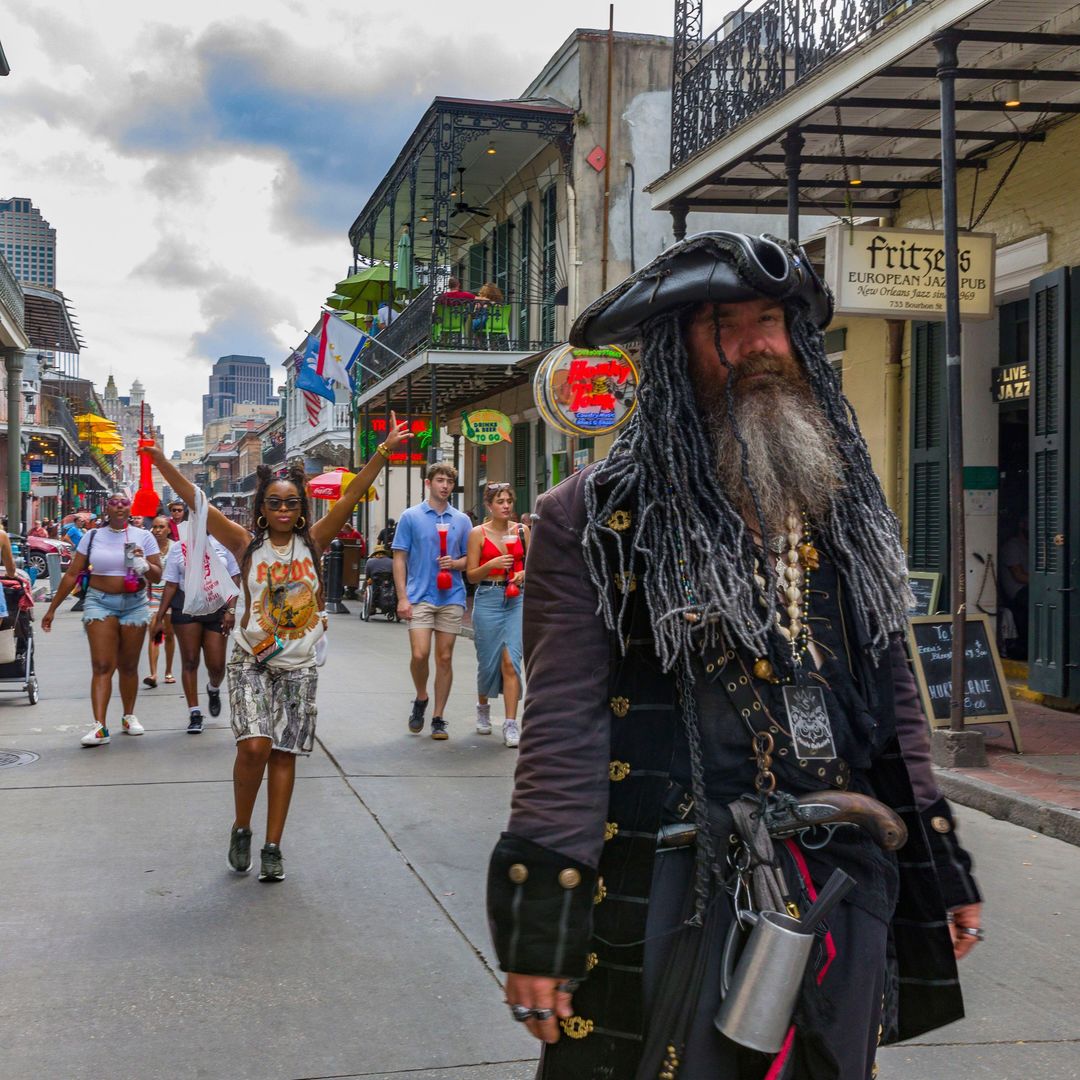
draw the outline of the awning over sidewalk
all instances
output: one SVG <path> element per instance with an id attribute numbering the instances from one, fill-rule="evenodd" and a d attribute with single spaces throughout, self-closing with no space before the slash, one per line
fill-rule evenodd
<path id="1" fill-rule="evenodd" d="M 856 0 L 820 0 L 816 12 L 807 12 L 807 0 L 768 0 L 751 13 L 743 10 L 707 39 L 694 41 L 685 28 L 672 137 L 672 170 L 649 186 L 656 207 L 679 213 L 688 210 L 774 213 L 788 205 L 789 182 L 796 184 L 801 211 L 886 216 L 897 209 L 902 192 L 939 188 L 941 126 L 936 37 L 949 33 L 958 39 L 957 142 L 960 169 L 983 169 L 988 156 L 1002 152 L 1021 153 L 1028 143 L 1043 140 L 1046 127 L 1080 111 L 1080 16 L 1069 0 Z M 980 192 L 975 212 L 991 191 Z"/>

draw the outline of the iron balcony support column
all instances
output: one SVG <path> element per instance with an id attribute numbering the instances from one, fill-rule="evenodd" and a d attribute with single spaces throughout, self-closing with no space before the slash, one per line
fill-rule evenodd
<path id="1" fill-rule="evenodd" d="M 410 461 L 412 450 L 411 442 L 406 442 L 405 446 L 406 452 L 405 475 L 405 502 L 407 507 L 412 505 L 411 490 L 412 486 L 411 461 Z M 405 382 L 406 402 L 405 415 L 412 430 L 412 413 L 413 409 L 412 400 L 411 371 L 406 376 Z"/>
<path id="2" fill-rule="evenodd" d="M 431 439 L 429 444 L 428 463 L 432 464 L 439 460 L 438 455 L 439 440 L 438 425 L 438 391 L 436 374 L 437 368 L 433 365 L 429 365 L 429 371 L 431 383 L 430 392 L 431 432 Z"/>
<path id="3" fill-rule="evenodd" d="M 389 530 L 390 506 L 391 468 L 388 460 L 385 467 L 385 474 L 386 478 L 385 485 L 384 517 L 383 528 Z M 391 428 L 390 390 L 388 385 L 386 390 L 385 407 L 385 432 L 387 436 Z"/>
<path id="4" fill-rule="evenodd" d="M 371 522 L 371 501 L 366 498 L 363 504 L 363 533 L 369 546 L 367 550 L 372 550 L 374 546 L 370 538 Z M 370 422 L 370 403 L 364 403 L 363 432 L 363 451 L 366 453 L 370 438 L 371 427 Z"/>
<path id="5" fill-rule="evenodd" d="M 461 437 L 459 433 L 452 436 L 453 444 L 453 465 L 458 474 L 458 481 L 456 482 L 454 491 L 452 495 L 452 503 L 456 509 L 460 509 L 460 495 L 459 490 L 461 474 L 460 457 L 460 443 Z"/>
<path id="6" fill-rule="evenodd" d="M 8 534 L 21 537 L 23 531 L 21 518 L 22 498 L 20 479 L 22 458 L 21 404 L 22 400 L 21 381 L 23 366 L 23 353 L 15 349 L 8 349 L 4 354 L 8 411 L 7 438 L 7 498 Z"/>
<path id="7" fill-rule="evenodd" d="M 801 154 L 806 141 L 797 127 L 790 128 L 781 143 L 784 154 L 784 162 L 787 179 L 787 205 L 788 239 L 797 244 L 799 240 L 799 196 L 801 164 Z"/>
<path id="8" fill-rule="evenodd" d="M 936 733 L 949 738 L 938 741 L 941 748 L 952 747 L 952 755 L 969 759 L 974 755 L 982 754 L 981 764 L 986 764 L 981 732 L 965 731 L 964 716 L 965 680 L 964 665 L 966 638 L 966 534 L 964 512 L 961 335 L 956 146 L 956 105 L 955 86 L 958 37 L 946 34 L 935 39 L 938 56 L 937 72 L 940 90 L 941 126 L 941 180 L 943 203 L 943 240 L 945 252 L 945 337 L 948 431 L 950 562 L 952 625 L 952 657 L 949 731 Z M 979 764 L 974 760 L 966 760 L 964 764 Z"/>

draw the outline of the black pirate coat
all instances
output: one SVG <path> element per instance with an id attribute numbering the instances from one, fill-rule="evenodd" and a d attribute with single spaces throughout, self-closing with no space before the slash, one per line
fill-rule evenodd
<path id="1" fill-rule="evenodd" d="M 663 672 L 656 657 L 645 603 L 631 604 L 623 653 L 597 613 L 596 594 L 583 560 L 581 536 L 585 526 L 582 472 L 540 498 L 528 564 L 524 620 L 526 677 L 529 689 L 510 822 L 492 856 L 488 881 L 488 914 L 501 968 L 512 973 L 584 979 L 573 998 L 574 1017 L 563 1021 L 561 1042 L 546 1048 L 539 1075 L 547 1080 L 633 1080 L 648 1024 L 642 1005 L 642 961 L 657 832 L 669 784 L 676 725 L 681 723 L 674 677 Z M 909 1038 L 961 1018 L 963 1007 L 945 914 L 946 908 L 980 900 L 968 856 L 956 841 L 952 817 L 930 772 L 927 729 L 901 642 L 895 642 L 887 659 L 875 666 L 868 660 L 855 675 L 883 730 L 892 732 L 868 773 L 877 795 L 905 818 L 910 840 L 899 854 L 900 894 L 890 931 L 896 964 L 884 1041 Z M 623 550 L 624 575 L 611 574 L 620 590 L 635 590 L 643 569 Z M 618 535 L 626 538 L 636 508 L 628 504 L 607 522 Z M 858 625 L 849 619 L 852 654 L 866 655 Z"/>

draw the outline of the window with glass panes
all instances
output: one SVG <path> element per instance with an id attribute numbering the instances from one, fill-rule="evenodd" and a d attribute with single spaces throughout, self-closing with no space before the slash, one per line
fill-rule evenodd
<path id="1" fill-rule="evenodd" d="M 509 222 L 503 222 L 496 226 L 493 236 L 492 281 L 501 291 L 505 299 L 509 298 L 510 288 L 510 231 Z"/>
<path id="2" fill-rule="evenodd" d="M 554 299 L 556 288 L 557 253 L 556 246 L 557 220 L 557 185 L 553 183 L 543 194 L 541 200 L 541 338 L 545 341 L 553 340 L 555 332 L 555 310 Z"/>

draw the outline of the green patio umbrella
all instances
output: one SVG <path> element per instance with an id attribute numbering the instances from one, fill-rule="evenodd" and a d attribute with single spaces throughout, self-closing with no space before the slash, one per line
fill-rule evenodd
<path id="1" fill-rule="evenodd" d="M 335 284 L 335 294 L 349 298 L 349 308 L 356 309 L 362 302 L 375 302 L 388 298 L 390 289 L 389 264 L 380 263 L 373 266 L 365 268 Z"/>
<path id="2" fill-rule="evenodd" d="M 326 306 L 339 310 L 348 310 L 353 301 L 350 297 L 344 296 L 336 293 L 326 298 Z"/>
<path id="3" fill-rule="evenodd" d="M 395 263 L 395 285 L 398 290 L 410 293 L 415 290 L 415 277 L 413 268 L 411 235 L 408 226 L 404 226 L 398 242 Z"/>

